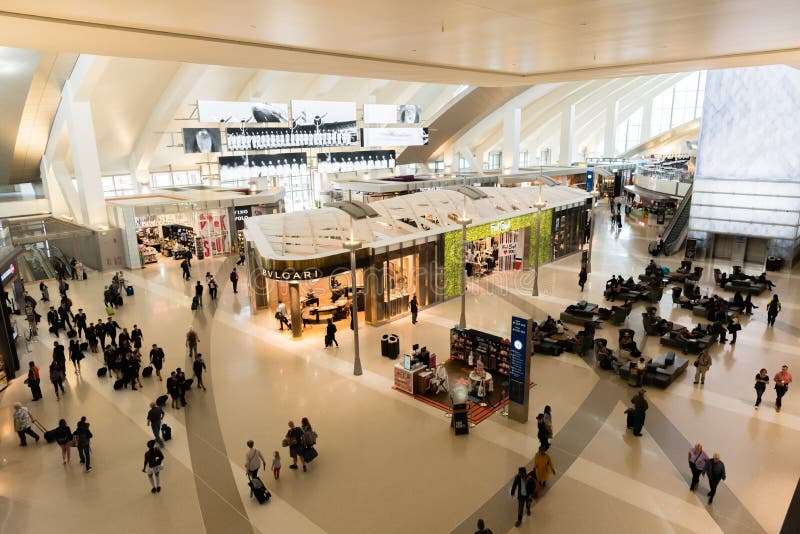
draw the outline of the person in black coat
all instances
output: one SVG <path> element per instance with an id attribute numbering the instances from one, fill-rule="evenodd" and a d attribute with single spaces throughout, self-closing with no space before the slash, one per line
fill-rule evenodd
<path id="1" fill-rule="evenodd" d="M 511 490 L 511 495 L 512 497 L 516 495 L 518 502 L 517 520 L 515 526 L 519 527 L 522 520 L 523 510 L 527 505 L 527 514 L 530 515 L 530 503 L 527 480 L 527 472 L 525 467 L 519 467 L 518 472 L 514 479 Z"/>
<path id="2" fill-rule="evenodd" d="M 86 473 L 92 470 L 91 463 L 91 456 L 90 441 L 93 435 L 89 429 L 89 425 L 84 415 L 77 424 L 76 429 L 73 435 L 77 438 L 77 448 L 79 455 L 81 464 L 85 464 Z"/>
<path id="3" fill-rule="evenodd" d="M 69 311 L 66 305 L 62 303 L 59 307 L 57 312 L 62 324 L 66 325 L 67 329 L 70 330 L 72 329 L 72 325 L 70 320 Z"/>
<path id="4" fill-rule="evenodd" d="M 337 327 L 330 318 L 327 320 L 326 333 L 326 347 L 330 346 L 335 344 L 337 348 L 339 347 L 338 342 L 336 339 L 335 335 L 337 331 Z"/>
<path id="5" fill-rule="evenodd" d="M 544 414 L 541 413 L 536 416 L 537 426 L 537 437 L 540 442 L 540 449 L 548 450 L 550 446 L 549 440 L 550 434 L 546 424 L 544 420 Z"/>
<path id="6" fill-rule="evenodd" d="M 87 317 L 82 308 L 78 308 L 78 313 L 74 317 L 76 329 L 79 337 L 84 336 L 86 336 L 87 321 Z"/>
<path id="7" fill-rule="evenodd" d="M 204 288 L 199 279 L 196 283 L 195 288 L 195 296 L 199 307 L 202 307 L 202 300 Z"/>
<path id="8" fill-rule="evenodd" d="M 54 431 L 55 442 L 60 446 L 63 463 L 66 464 L 70 462 L 71 446 L 73 436 L 69 427 L 64 419 L 60 419 L 58 427 Z"/>
<path id="9" fill-rule="evenodd" d="M 416 295 L 413 295 L 413 296 L 410 302 L 410 308 L 412 320 L 412 324 L 416 324 L 417 320 L 418 308 L 418 303 Z"/>
<path id="10" fill-rule="evenodd" d="M 47 321 L 50 326 L 50 331 L 58 337 L 60 328 L 63 328 L 58 312 L 55 310 L 53 306 L 49 306 L 51 307 L 47 313 Z"/>
<path id="11" fill-rule="evenodd" d="M 117 339 L 117 331 L 120 327 L 118 323 L 109 316 L 106 321 L 103 325 L 105 329 L 105 333 L 109 338 L 112 345 L 116 346 L 117 344 L 116 337 Z"/>

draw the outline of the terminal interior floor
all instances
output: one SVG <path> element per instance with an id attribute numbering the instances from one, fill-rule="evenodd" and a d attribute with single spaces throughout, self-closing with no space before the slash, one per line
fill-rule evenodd
<path id="1" fill-rule="evenodd" d="M 361 327 L 363 376 L 352 376 L 353 345 L 350 330 L 340 322 L 338 349 L 324 349 L 322 327 L 314 325 L 299 341 L 280 331 L 271 313 L 251 314 L 245 277 L 236 296 L 227 281 L 232 262 L 226 258 L 193 262 L 192 283 L 183 282 L 176 262 L 165 260 L 126 275 L 136 291 L 114 317 L 124 327 L 141 326 L 146 347 L 158 342 L 166 351 L 165 369 L 190 366 L 182 340 L 189 324 L 196 326 L 208 368 L 207 392 L 192 390 L 186 410 L 165 409 L 174 436 L 166 445 L 161 494 L 153 495 L 140 466 L 150 434 L 145 418 L 149 402 L 164 393 L 164 383 L 145 377 L 140 391 L 113 391 L 111 379 L 95 377 L 100 355 L 89 354 L 78 377 L 68 363 L 68 391 L 58 403 L 46 378 L 53 337 L 44 330 L 20 360 L 35 360 L 42 369 L 44 400 L 33 403 L 21 377 L 0 394 L 0 532 L 192 532 L 231 533 L 474 532 L 478 516 L 495 532 L 604 533 L 630 532 L 779 533 L 800 474 L 800 398 L 795 385 L 786 396 L 782 413 L 774 411 L 774 390 L 768 388 L 762 408 L 754 411 L 753 376 L 763 366 L 773 375 L 783 363 L 798 371 L 800 278 L 787 270 L 771 274 L 784 308 L 774 328 L 766 328 L 766 293 L 754 300 L 759 307 L 744 323 L 736 345 L 713 345 L 713 363 L 704 386 L 693 386 L 693 372 L 687 372 L 666 390 L 648 389 L 650 405 L 642 438 L 626 430 L 624 411 L 634 391 L 626 382 L 576 355 L 533 356 L 530 422 L 521 425 L 496 413 L 463 436 L 454 436 L 444 413 L 392 389 L 394 362 L 380 356 L 380 334 L 398 333 L 404 352 L 418 342 L 441 356 L 448 353 L 449 330 L 459 318 L 459 298 L 422 311 L 416 326 L 406 317 L 381 327 Z M 612 274 L 638 275 L 649 260 L 646 246 L 656 231 L 626 224 L 621 233 L 610 231 L 602 209 L 595 234 L 593 268 L 585 294 L 578 291 L 578 255 L 542 267 L 539 298 L 530 298 L 530 273 L 501 274 L 470 284 L 467 302 L 467 326 L 508 336 L 511 314 L 555 315 L 580 298 L 601 304 L 605 280 Z M 71 465 L 63 465 L 57 445 L 20 446 L 11 421 L 14 401 L 23 401 L 49 429 L 62 417 L 73 427 L 80 416 L 87 415 L 93 434 L 93 472 L 83 473 L 74 450 Z M 520 527 L 515 529 L 516 500 L 509 495 L 511 479 L 519 466 L 530 465 L 537 446 L 535 416 L 547 404 L 552 405 L 555 437 L 550 451 L 557 473 Z M 712 506 L 706 504 L 707 479 L 696 492 L 689 492 L 688 448 L 697 442 L 720 453 L 728 474 Z M 279 481 L 261 474 L 274 499 L 262 507 L 249 497 L 243 465 L 248 438 L 269 458 L 278 449 L 284 462 Z M 288 450 L 280 446 L 290 419 L 310 418 L 319 435 L 318 456 L 307 472 L 289 469 Z M 107 276 L 94 275 L 85 282 L 72 282 L 71 299 L 94 320 L 104 316 L 101 293 Z M 208 271 L 218 273 L 220 299 L 194 312 L 189 309 L 191 286 Z M 656 337 L 644 338 L 640 316 L 646 305 L 637 303 L 628 322 L 645 354 L 656 357 L 666 352 Z M 687 325 L 695 321 L 690 311 L 674 308 L 667 290 L 660 304 L 661 315 Z M 616 348 L 616 328 L 608 324 L 597 333 Z M 712 262 L 706 262 L 702 288 L 713 287 Z M 675 268 L 679 258 L 660 260 Z"/>

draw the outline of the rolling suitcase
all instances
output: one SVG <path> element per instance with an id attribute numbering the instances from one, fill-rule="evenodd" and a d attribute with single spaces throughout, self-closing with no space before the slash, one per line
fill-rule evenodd
<path id="1" fill-rule="evenodd" d="M 35 426 L 43 433 L 44 440 L 48 443 L 53 443 L 56 439 L 56 435 L 55 430 L 48 430 L 38 421 L 34 421 Z"/>
<path id="2" fill-rule="evenodd" d="M 114 382 L 113 389 L 116 390 L 120 390 L 123 388 L 124 384 L 123 380 L 122 379 L 118 379 Z"/>
<path id="3" fill-rule="evenodd" d="M 77 335 L 77 331 L 73 329 L 72 329 L 67 332 L 67 337 L 70 338 L 75 338 Z"/>
<path id="4" fill-rule="evenodd" d="M 122 296 L 118 296 L 116 301 L 115 304 L 117 306 L 122 306 L 123 304 L 123 300 Z"/>
<path id="5" fill-rule="evenodd" d="M 168 395 L 162 395 L 157 398 L 156 401 L 157 406 L 161 407 L 162 406 L 166 405 L 166 404 L 169 399 Z"/>
<path id="6" fill-rule="evenodd" d="M 151 366 L 147 366 L 142 369 L 142 377 L 149 377 L 152 375 L 153 371 L 153 367 Z"/>
<path id="7" fill-rule="evenodd" d="M 89 346 L 88 342 L 82 342 L 84 343 L 80 343 L 80 350 L 84 352 L 88 350 Z"/>
<path id="8" fill-rule="evenodd" d="M 99 377 L 103 377 L 107 375 L 108 369 L 105 367 L 100 367 L 97 371 L 97 376 Z"/>
<path id="9" fill-rule="evenodd" d="M 248 484 L 251 490 L 252 494 L 257 500 L 259 504 L 263 504 L 267 502 L 270 498 L 271 494 L 264 485 L 262 481 L 258 477 L 254 477 L 249 479 Z"/>
<path id="10" fill-rule="evenodd" d="M 133 296 L 134 294 L 134 288 L 130 285 L 125 288 L 126 294 L 128 296 Z"/>
<path id="11" fill-rule="evenodd" d="M 167 441 L 171 440 L 171 427 L 170 427 L 166 424 L 162 424 L 161 430 L 163 441 Z"/>

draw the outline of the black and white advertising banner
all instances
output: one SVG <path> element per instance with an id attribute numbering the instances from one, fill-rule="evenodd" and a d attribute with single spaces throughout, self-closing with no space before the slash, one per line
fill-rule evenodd
<path id="1" fill-rule="evenodd" d="M 416 146 L 427 145 L 429 134 L 427 128 L 407 128 L 397 127 L 395 128 L 362 128 L 361 133 L 362 146 L 367 147 L 396 146 Z"/>
<path id="2" fill-rule="evenodd" d="M 226 133 L 228 150 L 232 151 L 253 150 L 264 150 L 294 148 L 328 147 L 343 146 L 357 146 L 358 143 L 356 121 L 323 125 L 318 127 L 314 125 L 298 126 L 291 128 L 227 128 Z"/>
<path id="3" fill-rule="evenodd" d="M 184 153 L 217 153 L 222 151 L 221 132 L 219 128 L 183 128 L 182 132 L 183 136 Z"/>
<path id="4" fill-rule="evenodd" d="M 320 153 L 317 155 L 318 161 L 317 167 L 320 172 L 333 173 L 359 171 L 366 171 L 374 169 L 379 169 L 394 168 L 396 155 L 395 150 L 379 150 L 377 151 L 343 152 Z"/>
<path id="5" fill-rule="evenodd" d="M 199 121 L 206 123 L 216 122 L 221 123 L 288 123 L 289 117 L 288 104 L 280 103 L 243 102 L 227 101 L 206 101 L 200 100 L 198 104 Z"/>
<path id="6" fill-rule="evenodd" d="M 331 125 L 339 123 L 347 123 L 356 121 L 356 102 L 319 101 L 303 100 L 292 100 L 292 118 L 295 126 L 304 126 L 311 125 L 320 127 L 324 125 Z"/>
<path id="7" fill-rule="evenodd" d="M 243 156 L 225 156 L 219 157 L 219 171 L 221 181 L 235 181 L 262 177 L 279 176 L 300 175 L 308 173 L 307 158 L 305 151 L 296 153 L 262 154 Z"/>
<path id="8" fill-rule="evenodd" d="M 399 105 L 400 123 L 409 124 L 419 124 L 421 121 L 421 107 L 414 105 Z"/>

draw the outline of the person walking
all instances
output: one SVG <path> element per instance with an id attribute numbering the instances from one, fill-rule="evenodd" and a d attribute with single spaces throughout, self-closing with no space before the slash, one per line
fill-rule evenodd
<path id="1" fill-rule="evenodd" d="M 163 464 L 164 456 L 155 440 L 147 442 L 148 449 L 144 456 L 144 462 L 142 472 L 146 473 L 152 487 L 151 493 L 157 493 L 161 491 L 160 480 L 160 473 L 163 468 Z"/>
<path id="2" fill-rule="evenodd" d="M 49 374 L 50 380 L 53 385 L 57 399 L 60 402 L 59 388 L 64 394 L 63 377 L 62 371 L 57 361 L 52 361 L 49 367 Z"/>
<path id="3" fill-rule="evenodd" d="M 161 374 L 161 369 L 162 369 L 165 356 L 163 349 L 159 347 L 155 342 L 152 346 L 149 356 L 151 364 L 155 370 L 155 373 L 159 380 L 159 381 L 163 381 Z"/>
<path id="4" fill-rule="evenodd" d="M 296 427 L 293 421 L 288 422 L 289 429 L 285 437 L 285 442 L 289 447 L 289 452 L 293 462 L 289 469 L 298 469 L 297 461 L 299 456 L 304 471 L 307 471 L 307 469 L 303 455 L 303 450 L 304 446 L 303 439 L 303 429 Z"/>
<path id="5" fill-rule="evenodd" d="M 411 313 L 412 324 L 416 324 L 417 320 L 418 310 L 418 303 L 416 295 L 414 294 L 409 304 Z"/>
<path id="6" fill-rule="evenodd" d="M 80 463 L 85 465 L 85 470 L 88 474 L 92 469 L 91 464 L 91 454 L 90 441 L 93 436 L 89 429 L 89 425 L 84 415 L 77 424 L 74 434 L 77 442 L 77 448 L 79 455 Z"/>
<path id="7" fill-rule="evenodd" d="M 59 317 L 58 313 L 53 306 L 50 306 L 46 316 L 48 324 L 50 325 L 49 330 L 57 337 L 59 337 L 59 331 L 63 326 Z"/>
<path id="8" fill-rule="evenodd" d="M 42 394 L 40 386 L 40 372 L 34 361 L 29 361 L 29 368 L 27 378 L 25 382 L 30 389 L 33 396 L 32 401 L 36 401 L 42 398 Z"/>
<path id="9" fill-rule="evenodd" d="M 477 534 L 492 534 L 494 533 L 490 529 L 485 527 L 485 521 L 481 518 L 480 517 L 477 521 L 477 526 L 478 530 L 474 533 Z"/>
<path id="10" fill-rule="evenodd" d="M 551 475 L 555 475 L 555 469 L 551 458 L 545 449 L 540 448 L 534 456 L 534 469 L 536 477 L 542 487 L 545 487 L 547 482 Z"/>
<path id="11" fill-rule="evenodd" d="M 649 407 L 649 405 L 644 397 L 645 391 L 643 388 L 631 400 L 633 407 L 633 435 L 638 437 L 643 436 L 641 432 L 646 418 L 646 412 Z"/>
<path id="12" fill-rule="evenodd" d="M 729 344 L 735 344 L 737 339 L 737 334 L 742 328 L 737 315 L 733 314 L 728 322 L 727 327 L 727 331 L 731 334 L 732 338 Z"/>
<path id="13" fill-rule="evenodd" d="M 203 374 L 206 370 L 206 366 L 202 357 L 202 354 L 198 353 L 193 364 L 193 369 L 194 377 L 197 382 L 197 388 L 206 391 L 206 388 L 203 383 Z"/>
<path id="14" fill-rule="evenodd" d="M 26 434 L 29 435 L 35 439 L 36 443 L 38 443 L 40 438 L 31 428 L 31 426 L 35 420 L 28 409 L 19 402 L 14 402 L 14 409 L 13 418 L 15 430 L 20 438 L 20 446 L 27 446 L 26 438 Z"/>
<path id="15" fill-rule="evenodd" d="M 697 443 L 694 447 L 689 450 L 688 457 L 689 466 L 692 474 L 692 479 L 690 485 L 690 490 L 694 491 L 698 485 L 701 474 L 704 472 L 705 466 L 708 460 L 708 457 L 704 451 L 701 444 Z"/>
<path id="16" fill-rule="evenodd" d="M 767 369 L 763 368 L 755 375 L 755 383 L 754 387 L 756 391 L 757 398 L 755 404 L 755 409 L 758 410 L 762 400 L 762 397 L 765 391 L 770 379 L 768 375 Z"/>
<path id="17" fill-rule="evenodd" d="M 578 278 L 578 283 L 580 287 L 581 292 L 585 291 L 584 290 L 584 287 L 587 280 L 588 275 L 587 274 L 586 267 L 582 265 Z"/>
<path id="18" fill-rule="evenodd" d="M 239 278 L 238 272 L 237 274 L 236 269 L 234 267 L 229 276 L 229 278 L 233 286 L 233 291 L 235 294 L 238 293 L 237 287 Z"/>
<path id="19" fill-rule="evenodd" d="M 218 285 L 216 281 L 212 276 L 208 281 L 207 283 L 210 297 L 211 300 L 216 300 L 217 296 Z"/>
<path id="20" fill-rule="evenodd" d="M 261 451 L 254 447 L 254 440 L 248 440 L 246 444 L 248 448 L 246 452 L 245 461 L 245 469 L 247 472 L 249 478 L 256 478 L 258 475 L 258 471 L 260 467 L 266 468 L 266 461 Z"/>
<path id="21" fill-rule="evenodd" d="M 87 322 L 87 318 L 85 313 L 82 308 L 79 308 L 78 311 L 74 318 L 77 332 L 79 338 L 83 336 L 84 337 L 86 336 Z"/>
<path id="22" fill-rule="evenodd" d="M 540 413 L 536 416 L 537 426 L 537 437 L 540 443 L 540 449 L 545 451 L 550 447 L 549 440 L 549 433 L 547 429 L 546 425 L 544 421 L 544 414 Z"/>
<path id="23" fill-rule="evenodd" d="M 782 398 L 788 391 L 789 384 L 792 382 L 792 377 L 787 365 L 783 365 L 780 371 L 774 376 L 773 380 L 775 385 L 776 395 L 776 412 L 780 412 L 782 405 Z"/>
<path id="24" fill-rule="evenodd" d="M 164 447 L 164 443 L 160 435 L 162 422 L 164 415 L 162 408 L 157 405 L 156 402 L 150 402 L 150 408 L 147 414 L 147 420 L 156 441 L 160 447 Z"/>
<path id="25" fill-rule="evenodd" d="M 136 323 L 134 325 L 130 335 L 131 339 L 134 349 L 134 353 L 136 354 L 137 358 L 141 358 L 141 349 L 143 342 L 143 333 Z"/>
<path id="26" fill-rule="evenodd" d="M 711 460 L 706 462 L 705 467 L 705 472 L 709 480 L 710 490 L 708 494 L 708 504 L 712 504 L 718 485 L 721 481 L 726 480 L 726 472 L 724 463 L 720 459 L 720 454 L 715 452 Z"/>
<path id="27" fill-rule="evenodd" d="M 273 474 L 275 480 L 278 480 L 280 475 L 281 463 L 280 455 L 279 451 L 274 451 L 273 458 L 271 466 Z"/>
<path id="28" fill-rule="evenodd" d="M 774 294 L 772 298 L 767 305 L 767 320 L 768 326 L 774 327 L 775 321 L 777 317 L 781 310 L 781 303 L 779 299 L 777 294 Z"/>
<path id="29" fill-rule="evenodd" d="M 325 346 L 326 348 L 334 344 L 335 344 L 338 349 L 339 346 L 338 342 L 336 339 L 335 335 L 337 331 L 337 328 L 332 319 L 328 317 L 327 321 L 326 332 L 326 339 Z"/>
<path id="30" fill-rule="evenodd" d="M 180 265 L 182 272 L 183 280 L 185 281 L 190 279 L 191 278 L 190 273 L 190 264 L 188 259 L 184 258 Z"/>
<path id="31" fill-rule="evenodd" d="M 66 305 L 63 303 L 58 306 L 57 312 L 61 322 L 61 324 L 66 326 L 67 331 L 72 330 L 72 324 L 71 324 L 69 311 Z"/>
<path id="32" fill-rule="evenodd" d="M 169 395 L 171 399 L 171 405 L 173 409 L 180 409 L 179 401 L 180 395 L 180 389 L 175 371 L 172 371 L 166 382 L 166 388 Z"/>
<path id="33" fill-rule="evenodd" d="M 752 315 L 752 310 L 755 308 L 760 308 L 752 303 L 752 294 L 748 293 L 744 301 L 744 310 L 747 315 Z"/>
<path id="34" fill-rule="evenodd" d="M 704 384 L 706 374 L 713 363 L 708 350 L 704 349 L 699 354 L 694 363 L 696 370 L 694 380 L 694 384 Z"/>
<path id="35" fill-rule="evenodd" d="M 76 376 L 81 374 L 81 367 L 80 363 L 84 356 L 82 351 L 81 351 L 79 342 L 75 339 L 70 340 L 69 353 L 69 357 L 73 365 Z"/>
<path id="36" fill-rule="evenodd" d="M 64 418 L 60 419 L 57 427 L 54 431 L 55 440 L 61 449 L 62 460 L 64 465 L 70 462 L 71 458 L 72 433 Z"/>
<path id="37" fill-rule="evenodd" d="M 45 281 L 41 281 L 39 285 L 40 290 L 41 294 L 41 298 L 40 300 L 47 302 L 49 302 L 49 290 L 47 286 L 44 282 Z"/>
<path id="38" fill-rule="evenodd" d="M 187 403 L 185 396 L 187 391 L 186 384 L 186 378 L 184 373 L 181 368 L 176 368 L 175 375 L 175 380 L 176 386 L 178 390 L 180 401 L 181 406 L 185 407 Z"/>
<path id="39" fill-rule="evenodd" d="M 204 288 L 199 279 L 196 283 L 195 288 L 195 300 L 200 308 L 201 306 L 202 308 L 202 300 Z"/>
<path id="40" fill-rule="evenodd" d="M 197 346 L 199 341 L 199 337 L 192 327 L 191 325 L 186 334 L 186 340 L 187 354 L 189 358 L 194 359 L 197 354 Z"/>
<path id="41" fill-rule="evenodd" d="M 236 263 L 236 265 L 242 265 L 244 264 L 246 260 L 246 256 L 244 251 L 243 249 L 239 251 L 239 259 Z"/>
<path id="42" fill-rule="evenodd" d="M 530 502 L 528 498 L 528 493 L 526 481 L 527 476 L 526 467 L 519 467 L 517 473 L 514 478 L 511 489 L 511 496 L 514 497 L 516 492 L 518 504 L 517 519 L 514 526 L 518 527 L 521 525 L 524 507 L 525 508 L 527 504 L 527 514 L 530 515 Z"/>
<path id="43" fill-rule="evenodd" d="M 546 405 L 543 412 L 543 421 L 548 433 L 548 437 L 552 440 L 554 434 L 552 420 L 552 410 L 550 406 Z"/>
<path id="44" fill-rule="evenodd" d="M 85 334 L 86 336 L 87 342 L 91 351 L 94 353 L 98 352 L 98 346 L 97 329 L 94 323 L 90 322 L 88 328 L 87 326 Z"/>

